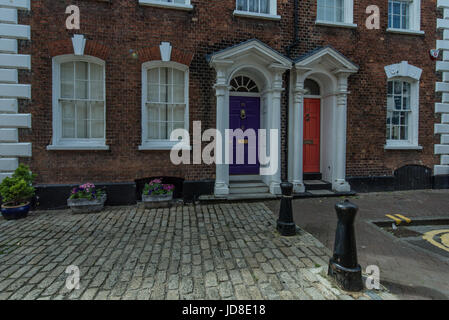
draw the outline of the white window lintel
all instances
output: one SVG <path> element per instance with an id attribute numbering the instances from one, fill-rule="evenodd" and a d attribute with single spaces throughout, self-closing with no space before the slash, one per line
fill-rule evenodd
<path id="1" fill-rule="evenodd" d="M 274 20 L 276 21 L 281 19 L 281 15 L 271 14 L 257 13 L 253 12 L 237 10 L 234 10 L 233 15 L 235 16 L 260 19 L 270 20 Z"/>
<path id="2" fill-rule="evenodd" d="M 139 0 L 139 4 L 149 6 L 165 8 L 172 9 L 176 9 L 180 10 L 189 11 L 193 10 L 193 6 L 191 5 L 190 0 L 185 0 L 185 4 L 166 2 L 167 1 L 149 0 Z"/>

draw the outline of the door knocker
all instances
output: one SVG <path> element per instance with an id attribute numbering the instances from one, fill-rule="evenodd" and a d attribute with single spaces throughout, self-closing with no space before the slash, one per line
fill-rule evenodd
<path id="1" fill-rule="evenodd" d="M 245 109 L 241 109 L 240 114 L 240 116 L 241 120 L 245 120 L 246 118 L 246 113 Z"/>
<path id="2" fill-rule="evenodd" d="M 306 114 L 305 120 L 308 122 L 309 120 L 310 122 L 310 114 Z"/>

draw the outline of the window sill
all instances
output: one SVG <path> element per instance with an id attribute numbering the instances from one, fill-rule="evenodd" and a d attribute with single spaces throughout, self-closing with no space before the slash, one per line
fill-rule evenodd
<path id="1" fill-rule="evenodd" d="M 234 16 L 252 18 L 259 19 L 272 20 L 277 21 L 281 20 L 281 16 L 277 15 L 268 14 L 258 13 L 248 12 L 246 11 L 234 10 L 233 14 Z"/>
<path id="2" fill-rule="evenodd" d="M 191 146 L 187 145 L 183 145 L 179 146 L 180 142 L 176 141 L 175 142 L 169 141 L 162 141 L 160 142 L 148 142 L 144 143 L 138 147 L 138 150 L 142 151 L 149 150 L 178 150 L 192 150 Z"/>
<path id="3" fill-rule="evenodd" d="M 416 30 L 405 29 L 391 28 L 387 28 L 386 31 L 392 33 L 402 34 L 411 35 L 423 35 L 425 34 L 424 31 Z"/>
<path id="4" fill-rule="evenodd" d="M 357 28 L 357 24 L 341 22 L 334 22 L 330 21 L 316 20 L 315 23 L 315 25 L 326 26 L 338 27 L 347 28 Z"/>
<path id="5" fill-rule="evenodd" d="M 422 146 L 416 145 L 409 145 L 403 144 L 405 145 L 385 145 L 384 148 L 386 150 L 422 150 L 423 148 Z"/>
<path id="6" fill-rule="evenodd" d="M 71 150 L 75 151 L 82 150 L 98 150 L 105 151 L 109 150 L 109 146 L 102 144 L 93 144 L 89 145 L 89 144 L 84 145 L 80 144 L 59 144 L 57 145 L 49 145 L 47 146 L 47 150 L 53 151 L 64 150 Z"/>
<path id="7" fill-rule="evenodd" d="M 163 2 L 151 0 L 139 0 L 139 4 L 141 5 L 157 7 L 170 9 L 174 9 L 187 11 L 191 11 L 193 10 L 193 6 L 189 4 L 182 4 Z"/>

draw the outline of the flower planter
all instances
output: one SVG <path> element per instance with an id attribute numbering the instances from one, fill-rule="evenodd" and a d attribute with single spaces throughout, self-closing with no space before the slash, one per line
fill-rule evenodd
<path id="1" fill-rule="evenodd" d="M 104 208 L 104 204 L 107 198 L 106 194 L 101 197 L 101 198 L 89 200 L 90 199 L 68 199 L 67 201 L 67 205 L 69 206 L 73 213 L 91 213 L 100 212 Z"/>
<path id="2" fill-rule="evenodd" d="M 24 218 L 27 216 L 30 209 L 30 204 L 28 201 L 27 203 L 19 206 L 9 206 L 7 202 L 1 206 L 1 212 L 3 217 L 7 220 L 15 220 L 19 219 Z"/>
<path id="3" fill-rule="evenodd" d="M 172 202 L 173 196 L 173 194 L 168 194 L 166 195 L 142 195 L 142 200 L 146 208 L 150 209 L 155 208 L 165 208 L 170 207 Z"/>

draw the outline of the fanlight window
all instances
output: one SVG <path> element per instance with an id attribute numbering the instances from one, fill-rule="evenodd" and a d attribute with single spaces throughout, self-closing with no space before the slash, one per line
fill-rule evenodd
<path id="1" fill-rule="evenodd" d="M 259 91 L 257 85 L 253 80 L 248 77 L 244 76 L 238 76 L 232 79 L 230 84 L 232 88 L 231 87 L 231 92 L 241 92 L 258 93 Z"/>
<path id="2" fill-rule="evenodd" d="M 310 79 L 306 79 L 304 83 L 305 95 L 316 95 L 316 96 L 320 95 L 320 89 L 319 84 L 315 81 Z"/>

